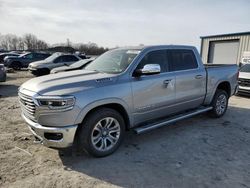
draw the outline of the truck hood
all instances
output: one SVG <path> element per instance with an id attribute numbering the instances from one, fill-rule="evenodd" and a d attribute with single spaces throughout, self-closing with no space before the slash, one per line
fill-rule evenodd
<path id="1" fill-rule="evenodd" d="M 75 71 L 65 72 L 43 76 L 31 79 L 21 85 L 20 90 L 20 91 L 23 89 L 31 91 L 37 93 L 41 95 L 69 95 L 73 93 L 82 91 L 88 89 L 99 87 L 109 84 L 112 84 L 116 79 L 115 75 L 110 74 L 102 73 L 94 71 L 82 70 L 77 70 Z"/>
<path id="2" fill-rule="evenodd" d="M 246 72 L 239 72 L 239 78 L 248 79 L 250 79 L 250 73 Z"/>

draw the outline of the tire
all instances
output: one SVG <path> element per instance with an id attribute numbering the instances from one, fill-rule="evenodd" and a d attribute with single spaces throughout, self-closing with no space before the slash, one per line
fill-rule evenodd
<path id="1" fill-rule="evenodd" d="M 35 75 L 37 76 L 41 76 L 46 75 L 50 73 L 50 70 L 46 68 L 42 68 L 44 69 L 39 69 L 37 70 Z"/>
<path id="2" fill-rule="evenodd" d="M 118 149 L 123 139 L 125 131 L 125 125 L 123 117 L 116 111 L 112 109 L 108 108 L 100 108 L 88 115 L 79 128 L 77 135 L 77 144 L 78 150 L 86 151 L 89 154 L 95 157 L 104 157 L 111 154 Z"/>
<path id="3" fill-rule="evenodd" d="M 30 71 L 33 75 L 37 76 L 38 74 L 36 70 L 34 71 L 35 70 L 31 71 Z"/>
<path id="4" fill-rule="evenodd" d="M 213 108 L 210 112 L 211 117 L 218 118 L 222 117 L 225 113 L 227 110 L 228 105 L 228 101 L 229 97 L 226 91 L 219 89 L 218 89 L 215 94 L 213 99 L 211 105 Z"/>
<path id="5" fill-rule="evenodd" d="M 15 70 L 20 70 L 22 67 L 21 63 L 16 61 L 15 61 L 13 62 L 12 62 L 10 67 L 14 69 Z"/>

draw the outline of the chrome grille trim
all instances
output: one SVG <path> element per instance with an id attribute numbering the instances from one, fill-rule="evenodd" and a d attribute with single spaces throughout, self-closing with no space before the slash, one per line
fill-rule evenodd
<path id="1" fill-rule="evenodd" d="M 32 96 L 29 96 L 20 92 L 18 94 L 22 112 L 25 116 L 31 120 L 36 122 L 35 114 L 36 110 L 36 106 L 32 98 Z"/>
<path id="2" fill-rule="evenodd" d="M 238 82 L 240 86 L 245 86 L 250 87 L 250 79 L 247 79 L 239 78 L 239 81 Z"/>

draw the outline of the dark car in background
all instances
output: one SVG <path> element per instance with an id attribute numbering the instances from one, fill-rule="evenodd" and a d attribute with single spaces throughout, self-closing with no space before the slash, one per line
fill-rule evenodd
<path id="1" fill-rule="evenodd" d="M 6 70 L 3 64 L 0 64 L 0 82 L 5 82 L 6 80 Z"/>
<path id="2" fill-rule="evenodd" d="M 68 66 L 66 65 L 60 67 L 54 68 L 49 72 L 52 74 L 62 72 L 64 72 L 76 70 L 82 69 L 87 65 L 92 62 L 95 58 L 92 58 L 88 59 L 83 59 L 72 64 Z"/>
<path id="3" fill-rule="evenodd" d="M 31 52 L 15 57 L 9 57 L 4 59 L 4 65 L 9 68 L 12 68 L 17 70 L 23 68 L 27 68 L 30 63 L 36 61 L 42 60 L 50 56 L 52 54 L 44 53 L 35 52 Z"/>
<path id="4" fill-rule="evenodd" d="M 15 53 L 11 53 L 7 52 L 9 53 L 0 53 L 0 62 L 1 64 L 4 63 L 4 58 L 9 57 L 16 57 L 20 55 L 20 54 Z"/>

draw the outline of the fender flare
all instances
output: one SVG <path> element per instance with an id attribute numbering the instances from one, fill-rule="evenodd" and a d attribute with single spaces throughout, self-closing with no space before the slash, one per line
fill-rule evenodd
<path id="1" fill-rule="evenodd" d="M 210 96 L 207 96 L 205 100 L 205 104 L 210 104 L 212 101 L 216 91 L 219 85 L 224 82 L 228 82 L 230 86 L 231 87 L 232 87 L 230 81 L 226 80 L 218 80 L 217 83 L 216 82 L 214 89 L 213 87 L 213 91 L 208 95 Z M 230 91 L 231 93 L 231 90 Z"/>
<path id="2" fill-rule="evenodd" d="M 131 111 L 127 103 L 124 101 L 118 98 L 105 98 L 107 99 L 103 99 L 95 101 L 85 106 L 84 107 L 80 112 L 77 117 L 75 121 L 75 124 L 81 124 L 88 113 L 92 110 L 98 107 L 104 106 L 105 105 L 114 104 L 118 104 L 122 106 L 126 112 L 127 113 L 130 125 L 133 125 L 133 117 L 129 114 L 131 114 Z"/>

